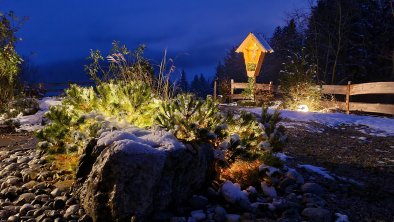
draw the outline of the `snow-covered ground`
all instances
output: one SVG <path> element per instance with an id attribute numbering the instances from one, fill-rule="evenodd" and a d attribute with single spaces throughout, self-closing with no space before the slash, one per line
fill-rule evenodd
<path id="1" fill-rule="evenodd" d="M 20 127 L 16 130 L 19 131 L 25 131 L 32 132 L 36 130 L 40 129 L 43 127 L 41 123 L 45 112 L 47 112 L 51 106 L 58 105 L 62 102 L 61 101 L 60 99 L 56 97 L 44 97 L 38 101 L 40 110 L 36 113 L 32 115 L 23 116 L 19 116 L 13 119 L 19 121 L 20 125 Z"/>
<path id="2" fill-rule="evenodd" d="M 357 130 L 365 134 L 384 137 L 389 136 L 394 136 L 394 118 L 377 117 L 369 116 L 363 116 L 351 114 L 349 115 L 341 113 L 328 113 L 306 112 L 301 112 L 285 110 L 281 110 L 281 116 L 287 119 L 300 122 L 314 122 L 322 124 L 331 127 L 335 128 L 341 125 L 355 125 Z M 257 114 L 261 115 L 261 108 L 241 108 L 244 110 Z M 270 113 L 274 112 L 273 108 L 269 110 Z"/>

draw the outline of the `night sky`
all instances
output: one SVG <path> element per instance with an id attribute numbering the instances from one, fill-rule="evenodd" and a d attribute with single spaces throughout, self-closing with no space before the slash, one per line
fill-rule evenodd
<path id="1" fill-rule="evenodd" d="M 202 73 L 207 77 L 211 79 L 215 72 L 215 67 L 231 47 L 240 44 L 249 32 L 260 33 L 269 38 L 276 26 L 285 24 L 287 14 L 295 9 L 306 8 L 307 0 L 250 0 L 246 1 L 238 0 L 188 0 L 184 1 L 166 0 L 125 1 L 79 0 L 0 0 L 0 11 L 5 12 L 12 10 L 19 18 L 27 15 L 28 19 L 17 34 L 23 40 L 17 44 L 17 50 L 21 55 L 30 56 L 33 63 L 39 67 L 39 73 L 30 79 L 41 82 L 70 80 L 75 81 L 87 79 L 83 72 L 83 65 L 90 49 L 99 49 L 104 52 L 110 50 L 112 40 L 117 40 L 127 45 L 129 49 L 135 49 L 141 42 L 147 46 L 145 55 L 155 64 L 159 64 L 164 50 L 167 49 L 169 56 L 174 59 L 177 70 L 176 76 L 182 68 L 186 71 L 189 81 L 196 74 Z"/>

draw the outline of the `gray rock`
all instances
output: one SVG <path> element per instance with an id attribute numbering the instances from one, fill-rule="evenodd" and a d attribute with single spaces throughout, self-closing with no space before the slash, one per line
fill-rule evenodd
<path id="1" fill-rule="evenodd" d="M 301 215 L 305 217 L 311 221 L 317 221 L 326 222 L 330 222 L 331 220 L 331 213 L 327 209 L 319 208 L 306 208 L 302 211 Z"/>
<path id="2" fill-rule="evenodd" d="M 72 206 L 68 207 L 64 214 L 65 219 L 66 218 L 68 218 L 72 215 L 77 213 L 79 208 L 79 205 L 77 204 L 73 205 L 70 205 Z"/>
<path id="3" fill-rule="evenodd" d="M 226 211 L 223 207 L 219 206 L 218 205 L 215 209 L 214 218 L 215 221 L 220 222 L 224 222 L 226 219 L 227 212 Z"/>
<path id="4" fill-rule="evenodd" d="M 261 182 L 261 187 L 263 191 L 264 194 L 270 197 L 276 197 L 277 195 L 277 193 L 275 187 L 271 186 L 270 186 L 265 182 Z"/>
<path id="5" fill-rule="evenodd" d="M 295 170 L 289 170 L 286 174 L 287 178 L 289 178 L 295 180 L 297 184 L 304 184 L 304 177 L 299 173 Z"/>
<path id="6" fill-rule="evenodd" d="M 323 186 L 322 188 L 319 184 L 313 183 L 305 183 L 301 188 L 302 192 L 305 193 L 312 193 L 318 195 L 324 194 L 323 193 L 324 191 Z"/>
<path id="7" fill-rule="evenodd" d="M 27 213 L 29 211 L 35 208 L 34 207 L 34 206 L 30 204 L 24 204 L 20 209 L 19 213 L 21 216 L 25 216 Z"/>
<path id="8" fill-rule="evenodd" d="M 22 185 L 22 188 L 30 189 L 34 188 L 37 184 L 39 182 L 37 182 L 33 180 L 31 181 L 30 181 Z"/>
<path id="9" fill-rule="evenodd" d="M 110 221 L 114 220 L 129 221 L 131 216 L 135 215 L 143 220 L 151 215 L 154 210 L 159 212 L 165 210 L 170 206 L 175 207 L 179 206 L 190 198 L 192 194 L 204 187 L 211 170 L 213 159 L 213 150 L 211 146 L 204 144 L 194 147 L 193 151 L 188 149 L 177 142 L 176 148 L 171 148 L 173 139 L 169 134 L 164 134 L 167 138 L 162 141 L 167 141 L 167 146 L 137 143 L 132 140 L 124 140 L 118 141 L 106 147 L 95 147 L 90 150 L 91 145 L 85 149 L 79 166 L 85 172 L 77 172 L 77 178 L 76 191 L 86 212 L 91 216 L 94 221 Z M 153 132 L 138 129 L 139 134 L 147 136 Z M 130 137 L 135 137 L 140 135 L 129 133 Z M 113 135 L 121 131 L 112 131 Z"/>
<path id="10" fill-rule="evenodd" d="M 191 216 L 197 221 L 201 221 L 206 219 L 206 215 L 203 210 L 196 210 L 198 211 L 193 211 L 191 212 Z"/>
<path id="11" fill-rule="evenodd" d="M 229 222 L 240 222 L 241 216 L 237 214 L 227 214 L 226 217 L 226 221 Z"/>
<path id="12" fill-rule="evenodd" d="M 16 216 L 10 216 L 9 218 L 8 216 L 7 222 L 18 222 L 19 220 L 20 219 Z"/>
<path id="13" fill-rule="evenodd" d="M 56 188 L 55 189 L 51 191 L 50 195 L 54 197 L 56 197 L 60 195 L 61 193 L 60 189 Z"/>
<path id="14" fill-rule="evenodd" d="M 36 195 L 32 193 L 24 193 L 19 196 L 17 201 L 15 202 L 19 205 L 20 204 L 29 203 L 35 199 Z"/>

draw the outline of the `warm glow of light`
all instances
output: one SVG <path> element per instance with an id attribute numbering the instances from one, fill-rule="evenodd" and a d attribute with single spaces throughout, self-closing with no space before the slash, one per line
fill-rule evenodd
<path id="1" fill-rule="evenodd" d="M 309 110 L 308 106 L 306 105 L 299 105 L 297 109 L 297 111 L 304 112 L 308 112 Z"/>

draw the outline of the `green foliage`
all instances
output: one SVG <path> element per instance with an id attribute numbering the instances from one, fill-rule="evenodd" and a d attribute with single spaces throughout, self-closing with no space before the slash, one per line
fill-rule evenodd
<path id="1" fill-rule="evenodd" d="M 281 150 L 287 141 L 287 137 L 285 134 L 285 129 L 282 125 L 278 126 L 277 124 L 281 121 L 280 112 L 276 110 L 273 114 L 269 114 L 268 112 L 268 108 L 266 107 L 262 107 L 262 111 L 261 118 L 260 122 L 264 127 L 265 132 L 268 137 L 268 140 L 270 147 L 266 147 L 270 150 L 275 151 L 273 152 L 281 151 Z"/>
<path id="2" fill-rule="evenodd" d="M 42 140 L 48 141 L 50 145 L 46 148 L 49 153 L 70 153 L 79 152 L 78 147 L 84 147 L 89 138 L 97 136 L 110 125 L 106 119 L 116 122 L 125 122 L 136 126 L 145 128 L 152 126 L 161 101 L 155 99 L 149 86 L 141 82 L 121 82 L 115 83 L 111 82 L 98 84 L 96 92 L 92 87 L 86 88 L 72 85 L 66 91 L 66 95 L 61 105 L 52 107 L 46 114 L 46 118 L 50 120 L 46 127 L 37 133 L 37 137 Z"/>
<path id="3" fill-rule="evenodd" d="M 17 31 L 17 27 L 13 26 L 13 21 L 17 20 L 17 17 L 11 12 L 7 14 L 0 14 L 0 87 L 0 107 L 4 107 L 7 102 L 13 99 L 14 95 L 15 88 L 17 84 L 17 77 L 20 71 L 20 66 L 22 62 L 21 58 L 18 54 L 15 49 L 15 44 L 17 40 L 15 33 Z"/>
<path id="4" fill-rule="evenodd" d="M 255 100 L 255 92 L 256 94 L 255 88 L 256 84 L 255 83 L 255 78 L 249 77 L 248 80 L 247 88 L 246 88 L 242 91 L 242 95 L 243 95 L 248 99 L 254 102 Z"/>
<path id="5" fill-rule="evenodd" d="M 273 152 L 269 151 L 267 152 L 266 152 L 262 155 L 261 155 L 259 159 L 266 165 L 271 166 L 278 168 L 282 168 L 283 166 L 283 162 L 278 157 L 273 155 Z"/>
<path id="6" fill-rule="evenodd" d="M 219 109 L 213 100 L 209 96 L 205 102 L 191 94 L 179 94 L 177 97 L 167 103 L 163 103 L 160 108 L 160 112 L 156 118 L 156 122 L 161 126 L 173 132 L 178 139 L 189 141 L 194 141 L 200 139 L 208 140 L 214 138 L 212 131 L 216 125 L 220 123 Z"/>
<path id="7" fill-rule="evenodd" d="M 289 59 L 285 66 L 284 70 L 282 70 L 282 76 L 280 80 L 280 88 L 282 92 L 284 99 L 284 104 L 286 108 L 293 110 L 297 110 L 300 105 L 307 105 L 310 111 L 319 110 L 320 108 L 321 91 L 317 84 L 314 82 L 314 78 L 317 72 L 317 68 L 315 64 L 308 63 L 308 58 L 303 49 L 301 54 L 293 54 Z"/>

